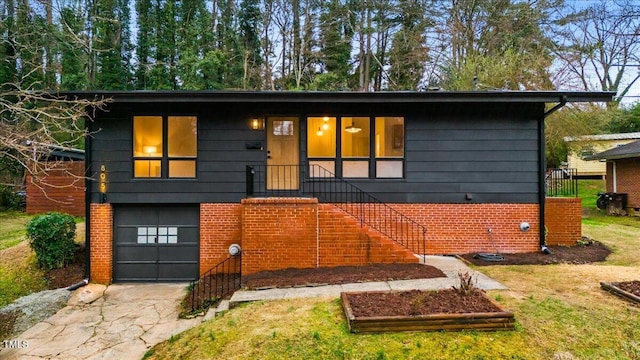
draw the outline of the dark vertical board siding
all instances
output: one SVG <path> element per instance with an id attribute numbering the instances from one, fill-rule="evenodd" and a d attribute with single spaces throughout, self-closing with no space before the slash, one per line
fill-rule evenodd
<path id="1" fill-rule="evenodd" d="M 245 196 L 245 165 L 265 163 L 265 150 L 247 149 L 245 144 L 259 142 L 266 146 L 265 130 L 251 130 L 249 124 L 251 118 L 273 115 L 309 116 L 328 115 L 405 116 L 405 178 L 396 180 L 387 179 L 349 180 L 384 201 L 395 202 L 464 203 L 466 194 L 471 194 L 474 202 L 498 202 L 537 203 L 538 161 L 537 119 L 542 116 L 540 104 L 476 104 L 376 105 L 314 104 L 302 105 L 280 104 L 187 104 L 159 104 L 138 106 L 111 104 L 111 110 L 100 115 L 95 124 L 99 131 L 92 136 L 92 156 L 95 172 L 102 163 L 107 167 L 109 201 L 115 203 L 170 203 L 237 202 Z M 198 154 L 197 179 L 169 180 L 132 178 L 132 115 L 198 115 Z M 306 128 L 303 120 L 300 130 L 301 162 L 306 160 Z M 92 201 L 97 201 L 97 183 L 92 186 Z"/>

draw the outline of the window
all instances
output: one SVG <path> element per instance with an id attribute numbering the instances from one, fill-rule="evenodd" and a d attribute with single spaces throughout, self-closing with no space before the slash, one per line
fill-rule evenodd
<path id="1" fill-rule="evenodd" d="M 404 171 L 404 117 L 376 117 L 354 116 L 326 117 L 307 117 L 307 152 L 310 165 L 318 165 L 332 173 L 345 178 L 402 178 Z M 315 177 L 326 177 L 327 173 L 311 167 L 311 175 Z"/>
<path id="2" fill-rule="evenodd" d="M 197 118 L 193 116 L 171 116 L 167 117 L 157 116 L 136 116 L 133 120 L 133 138 L 134 178 L 196 178 L 197 139 Z"/>
<path id="3" fill-rule="evenodd" d="M 341 155 L 343 159 L 342 166 L 342 176 L 346 178 L 365 178 L 369 177 L 370 136 L 370 117 L 342 117 L 341 122 Z"/>
<path id="4" fill-rule="evenodd" d="M 375 117 L 375 127 L 376 131 L 375 140 L 376 170 L 376 177 L 381 178 L 403 178 L 404 138 L 404 117 Z"/>

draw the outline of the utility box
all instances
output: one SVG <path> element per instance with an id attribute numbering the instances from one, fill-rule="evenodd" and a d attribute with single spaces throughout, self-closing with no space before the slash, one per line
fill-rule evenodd
<path id="1" fill-rule="evenodd" d="M 606 200 L 607 198 L 607 206 L 606 206 L 608 214 L 621 215 L 626 215 L 627 213 L 626 211 L 628 194 L 624 193 L 607 193 Z"/>

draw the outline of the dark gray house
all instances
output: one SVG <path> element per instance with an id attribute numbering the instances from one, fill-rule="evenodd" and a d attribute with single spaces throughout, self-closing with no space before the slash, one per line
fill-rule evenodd
<path id="1" fill-rule="evenodd" d="M 243 273 L 288 267 L 326 266 L 398 261 L 418 261 L 412 254 L 444 254 L 483 251 L 519 252 L 538 250 L 544 239 L 545 177 L 544 121 L 547 115 L 569 102 L 611 101 L 613 93 L 605 92 L 434 92 L 97 92 L 114 100 L 87 125 L 92 134 L 86 142 L 86 165 L 93 179 L 87 183 L 87 215 L 91 279 L 98 282 L 183 280 L 196 278 L 226 257 L 229 246 L 236 243 L 243 248 Z M 93 96 L 97 93 L 66 93 L 67 96 Z"/>

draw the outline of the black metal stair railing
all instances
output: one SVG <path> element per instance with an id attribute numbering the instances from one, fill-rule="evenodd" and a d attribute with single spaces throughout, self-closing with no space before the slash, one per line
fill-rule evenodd
<path id="1" fill-rule="evenodd" d="M 235 291 L 241 288 L 241 254 L 234 256 L 230 256 L 206 272 L 198 279 L 191 282 L 189 286 L 190 292 L 185 300 L 188 302 L 186 308 L 190 310 L 189 314 L 194 314 L 205 310 L 231 294 Z"/>
<path id="2" fill-rule="evenodd" d="M 426 255 L 426 227 L 348 181 L 338 177 L 330 171 L 316 164 L 304 164 L 300 165 L 251 165 L 246 167 L 246 197 L 275 197 L 310 196 L 318 198 L 319 202 L 332 204 L 347 213 L 360 222 L 361 227 L 365 225 L 404 247 L 416 254 Z"/>

